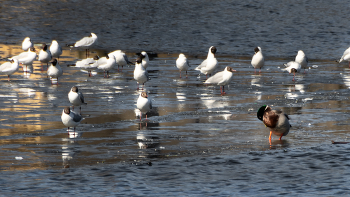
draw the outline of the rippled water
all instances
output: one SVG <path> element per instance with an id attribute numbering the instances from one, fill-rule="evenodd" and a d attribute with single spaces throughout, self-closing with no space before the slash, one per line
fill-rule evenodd
<path id="1" fill-rule="evenodd" d="M 155 109 L 148 115 L 148 120 L 139 121 L 135 108 L 139 92 L 133 77 L 133 66 L 127 67 L 119 72 L 115 70 L 111 72 L 111 78 L 105 79 L 101 71 L 95 72 L 93 77 L 88 77 L 87 73 L 69 65 L 84 57 L 85 51 L 64 47 L 64 55 L 59 59 L 65 73 L 59 80 L 59 85 L 52 85 L 38 62 L 34 62 L 32 73 L 24 73 L 21 68 L 8 83 L 6 75 L 0 78 L 0 105 L 2 109 L 0 141 L 1 150 L 0 167 L 3 175 L 0 179 L 1 194 L 7 196 L 12 194 L 41 196 L 54 195 L 130 195 L 135 196 L 152 195 L 177 195 L 250 196 L 299 195 L 308 196 L 331 195 L 349 195 L 349 144 L 332 145 L 331 140 L 348 142 L 350 71 L 347 64 L 337 64 L 334 60 L 339 58 L 348 46 L 347 14 L 349 9 L 342 2 L 294 1 L 289 2 L 275 1 L 264 2 L 256 1 L 213 2 L 207 1 L 164 1 L 130 2 L 106 1 L 102 2 L 86 1 L 55 2 L 47 1 L 4 1 L 1 6 L 3 22 L 0 26 L 0 57 L 7 58 L 22 52 L 20 45 L 25 36 L 30 36 L 39 49 L 42 42 L 50 43 L 52 39 L 57 39 L 62 46 L 75 41 L 93 31 L 99 36 L 98 44 L 90 51 L 101 56 L 115 49 L 123 49 L 134 62 L 137 52 L 145 50 L 152 54 L 151 63 L 148 69 L 151 78 L 145 88 L 152 100 Z M 237 70 L 225 96 L 220 96 L 220 87 L 203 85 L 204 76 L 198 77 L 198 71 L 190 70 L 188 78 L 180 78 L 174 63 L 180 51 L 186 54 L 193 68 L 202 62 L 210 45 L 217 45 L 220 70 L 229 65 Z M 292 131 L 280 141 L 274 135 L 271 145 L 268 140 L 269 132 L 256 117 L 257 108 L 265 104 L 281 108 L 291 117 Z M 67 132 L 60 118 L 63 108 L 69 105 L 67 94 L 74 84 L 83 92 L 88 105 L 81 107 L 85 120 L 76 128 L 76 132 Z M 283 64 L 293 59 L 298 49 L 303 49 L 310 58 L 309 68 L 305 73 L 297 74 L 296 82 L 292 82 L 292 76 L 280 70 Z M 266 57 L 266 64 L 260 75 L 256 75 L 250 63 L 253 50 L 256 45 L 262 46 Z"/>

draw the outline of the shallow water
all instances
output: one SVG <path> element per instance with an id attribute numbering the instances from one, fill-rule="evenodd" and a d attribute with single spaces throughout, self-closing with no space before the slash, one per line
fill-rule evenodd
<path id="1" fill-rule="evenodd" d="M 295 195 L 311 196 L 349 194 L 349 144 L 332 145 L 331 141 L 348 141 L 350 71 L 347 64 L 339 64 L 335 62 L 348 46 L 341 41 L 348 37 L 346 18 L 347 7 L 336 1 L 332 3 L 311 1 L 280 4 L 279 1 L 263 2 L 187 2 L 157 1 L 125 3 L 107 1 L 103 4 L 89 3 L 82 5 L 83 1 L 74 1 L 65 3 L 34 1 L 17 3 L 13 1 L 3 3 L 2 8 L 7 10 L 2 13 L 0 56 L 5 59 L 21 52 L 20 42 L 29 35 L 40 49 L 40 43 L 57 39 L 62 46 L 75 41 L 92 31 L 99 36 L 99 42 L 91 50 L 93 54 L 104 55 L 112 50 L 123 49 L 133 62 L 136 58 L 136 53 L 145 50 L 152 54 L 151 63 L 148 69 L 151 79 L 146 83 L 145 88 L 153 102 L 154 110 L 139 122 L 135 103 L 140 93 L 133 78 L 133 66 L 127 67 L 121 71 L 113 70 L 109 79 L 103 78 L 103 71 L 95 72 L 93 77 L 88 77 L 87 73 L 69 65 L 84 57 L 85 51 L 65 47 L 60 62 L 65 74 L 59 79 L 59 85 L 52 85 L 38 62 L 34 62 L 32 73 L 24 73 L 21 68 L 8 83 L 6 75 L 0 78 L 0 105 L 2 109 L 0 141 L 0 168 L 3 175 L 0 180 L 1 194 L 33 195 L 37 196 L 82 194 L 87 195 L 127 195 L 140 196 L 152 194 L 161 195 L 240 195 L 248 196 Z M 219 71 L 229 65 L 237 71 L 224 96 L 220 96 L 220 87 L 203 85 L 206 76 L 200 76 L 193 68 L 204 60 L 210 45 L 218 46 Z M 274 135 L 271 145 L 268 140 L 269 131 L 256 117 L 256 111 L 265 104 L 281 108 L 290 116 L 292 128 L 289 134 L 280 141 Z M 83 92 L 87 105 L 81 108 L 85 119 L 77 128 L 75 132 L 68 132 L 60 118 L 63 108 L 69 105 L 67 94 L 74 84 Z M 298 73 L 294 83 L 291 75 L 280 70 L 284 64 L 293 59 L 298 49 L 303 49 L 310 58 L 309 69 L 304 73 Z M 250 62 L 255 45 L 262 46 L 266 57 L 266 64 L 261 74 L 255 74 Z M 188 78 L 180 78 L 175 62 L 179 52 L 185 52 L 192 66 Z M 34 18 L 27 18 L 25 14 L 32 14 Z"/>

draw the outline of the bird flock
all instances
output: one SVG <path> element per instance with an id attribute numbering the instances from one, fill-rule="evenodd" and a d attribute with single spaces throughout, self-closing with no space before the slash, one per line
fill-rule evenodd
<path id="1" fill-rule="evenodd" d="M 89 48 L 96 43 L 98 38 L 96 34 L 92 33 L 90 35 L 79 40 L 72 44 L 68 44 L 69 47 L 81 48 L 86 50 L 86 59 L 79 60 L 74 65 L 75 67 L 88 72 L 90 78 L 93 70 L 97 69 L 104 70 L 104 78 L 109 78 L 109 71 L 118 65 L 118 71 L 128 65 L 135 65 L 134 70 L 134 78 L 137 83 L 137 91 L 142 84 L 142 90 L 139 95 L 136 106 L 140 113 L 139 117 L 141 122 L 143 112 L 147 118 L 147 112 L 152 111 L 152 102 L 147 93 L 143 91 L 145 83 L 150 79 L 147 69 L 150 63 L 148 55 L 145 51 L 142 51 L 134 63 L 129 61 L 125 53 L 120 50 L 116 50 L 107 54 L 103 57 L 96 56 L 89 58 Z M 23 52 L 16 56 L 11 57 L 8 62 L 1 64 L 0 69 L 0 73 L 4 74 L 8 76 L 8 81 L 10 81 L 10 76 L 19 70 L 19 66 L 22 66 L 23 71 L 28 72 L 27 67 L 32 65 L 36 58 L 41 64 L 42 72 L 46 63 L 47 75 L 50 79 L 52 85 L 58 85 L 58 79 L 64 72 L 59 64 L 59 59 L 62 54 L 62 49 L 56 40 L 53 40 L 49 48 L 44 42 L 38 55 L 30 38 L 26 37 L 22 43 Z M 213 74 L 218 66 L 218 61 L 215 56 L 217 49 L 215 46 L 211 46 L 208 51 L 207 58 L 199 65 L 195 69 L 206 75 L 206 79 L 203 84 L 214 84 L 220 86 L 221 95 L 225 95 L 224 86 L 230 83 L 236 70 L 227 65 L 224 70 Z M 287 135 L 291 126 L 289 123 L 289 117 L 280 110 L 274 110 L 269 106 L 264 105 L 257 111 L 257 118 L 262 121 L 271 130 L 269 138 L 270 142 L 272 133 L 281 137 Z M 72 106 L 63 108 L 61 119 L 64 125 L 69 128 L 71 127 L 75 128 L 84 119 L 81 113 L 81 105 L 86 105 L 82 92 L 74 85 L 68 93 L 68 98 Z M 301 69 L 306 69 L 308 64 L 308 58 L 302 50 L 299 50 L 294 61 L 287 62 L 282 70 L 288 71 L 289 73 L 293 73 L 293 82 L 295 79 L 295 74 L 300 73 Z M 265 63 L 265 59 L 263 53 L 262 48 L 258 46 L 254 50 L 254 55 L 252 56 L 251 63 L 255 71 L 259 68 L 259 74 Z M 189 61 L 183 53 L 180 53 L 175 63 L 180 73 L 180 78 L 182 77 L 181 72 L 185 71 L 187 79 L 190 66 Z M 350 66 L 350 46 L 344 53 L 338 62 L 348 61 Z M 74 112 L 74 107 L 79 107 L 80 113 Z"/>

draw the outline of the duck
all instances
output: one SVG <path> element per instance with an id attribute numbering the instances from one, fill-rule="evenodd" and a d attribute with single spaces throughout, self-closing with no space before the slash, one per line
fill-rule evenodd
<path id="1" fill-rule="evenodd" d="M 139 84 L 143 84 L 143 88 L 144 87 L 144 83 L 148 81 L 149 79 L 149 75 L 146 69 L 142 66 L 142 62 L 141 57 L 138 57 L 135 64 L 134 74 L 134 78 L 137 82 L 138 85 L 137 90 L 139 89 Z"/>
<path id="2" fill-rule="evenodd" d="M 270 142 L 271 140 L 272 133 L 278 136 L 280 136 L 279 140 L 281 140 L 283 136 L 285 136 L 289 133 L 290 127 L 292 127 L 289 122 L 289 116 L 281 111 L 282 110 L 273 110 L 270 106 L 266 105 L 262 105 L 264 106 L 260 107 L 257 113 L 257 118 L 262 121 L 263 121 L 264 125 L 270 129 L 270 134 L 269 138 Z"/>
<path id="3" fill-rule="evenodd" d="M 215 57 L 216 51 L 217 53 L 217 48 L 215 46 L 211 46 L 209 49 L 207 57 L 199 66 L 195 68 L 195 70 L 199 70 L 202 73 L 206 75 L 207 78 L 218 66 L 218 62 L 216 58 Z"/>
<path id="4" fill-rule="evenodd" d="M 74 106 L 79 106 L 80 110 L 80 114 L 81 112 L 81 105 L 86 105 L 88 104 L 84 102 L 84 97 L 81 91 L 79 91 L 78 87 L 74 86 L 73 86 L 68 94 L 68 98 L 70 102 L 72 105 L 73 110 L 74 110 Z"/>
<path id="5" fill-rule="evenodd" d="M 300 63 L 293 61 L 291 61 L 286 64 L 284 64 L 286 68 L 285 68 L 281 70 L 286 70 L 290 73 L 288 74 L 292 73 L 294 74 L 293 77 L 293 81 L 295 81 L 295 74 L 300 72 L 301 68 L 301 67 Z"/>
<path id="6" fill-rule="evenodd" d="M 11 59 L 10 62 L 6 62 L 2 64 L 1 63 L 0 69 L 0 73 L 2 73 L 8 75 L 8 81 L 10 81 L 10 75 L 11 75 L 16 72 L 19 68 L 19 64 L 17 59 Z"/>
<path id="7" fill-rule="evenodd" d="M 140 111 L 140 120 L 141 122 L 142 114 L 142 113 L 146 113 L 146 121 L 147 119 L 147 112 L 149 112 L 152 108 L 152 102 L 150 98 L 149 98 L 147 93 L 144 91 L 142 92 L 141 92 L 138 98 L 137 102 L 136 106 L 137 104 L 137 109 L 141 110 Z"/>
<path id="8" fill-rule="evenodd" d="M 262 52 L 261 47 L 260 48 L 259 46 L 254 49 L 255 53 L 252 58 L 251 63 L 255 70 L 255 74 L 256 73 L 256 69 L 259 69 L 259 74 L 261 71 L 261 69 L 264 65 L 264 56 Z"/>
<path id="9" fill-rule="evenodd" d="M 79 114 L 71 110 L 70 107 L 65 107 L 62 112 L 61 119 L 63 124 L 67 127 L 68 127 L 68 133 L 70 127 L 74 127 L 74 131 L 75 131 L 75 127 L 79 125 L 80 123 L 84 118 Z"/>
<path id="10" fill-rule="evenodd" d="M 57 85 L 58 83 L 58 78 L 63 75 L 63 71 L 61 67 L 59 65 L 57 59 L 55 59 L 50 63 L 52 64 L 48 67 L 47 71 L 47 75 L 50 77 L 51 81 L 51 84 L 53 84 L 52 82 L 53 78 L 57 78 Z"/>
<path id="11" fill-rule="evenodd" d="M 221 94 L 222 95 L 226 94 L 224 90 L 224 86 L 229 84 L 231 81 L 233 76 L 233 72 L 237 71 L 230 67 L 231 66 L 226 66 L 228 67 L 225 67 L 224 71 L 219 72 L 207 79 L 204 83 L 207 84 L 215 84 L 220 86 Z"/>
<path id="12" fill-rule="evenodd" d="M 56 40 L 52 40 L 49 50 L 50 50 L 52 57 L 53 58 L 57 58 L 59 61 L 59 58 L 62 54 L 62 49 L 61 47 Z"/>
<path id="13" fill-rule="evenodd" d="M 45 42 L 44 44 L 43 42 L 42 47 L 42 48 L 39 53 L 38 57 L 38 61 L 42 62 L 41 63 L 41 70 L 43 70 L 43 63 L 46 63 L 48 68 L 48 63 L 52 60 L 52 56 L 50 50 L 48 50 L 48 47 Z"/>
<path id="14" fill-rule="evenodd" d="M 33 43 L 31 41 L 30 37 L 26 37 L 23 41 L 22 44 L 22 48 L 25 52 L 26 51 L 30 48 L 33 47 Z"/>
<path id="15" fill-rule="evenodd" d="M 180 74 L 180 79 L 181 77 L 181 73 L 182 71 L 186 71 L 186 79 L 187 77 L 187 72 L 190 66 L 188 61 L 186 57 L 183 53 L 180 53 L 179 56 L 176 61 L 176 66 L 179 70 Z"/>
<path id="16" fill-rule="evenodd" d="M 295 58 L 295 62 L 298 62 L 301 66 L 302 70 L 303 68 L 305 72 L 305 69 L 307 69 L 308 62 L 308 58 L 305 53 L 301 50 L 299 50 Z"/>

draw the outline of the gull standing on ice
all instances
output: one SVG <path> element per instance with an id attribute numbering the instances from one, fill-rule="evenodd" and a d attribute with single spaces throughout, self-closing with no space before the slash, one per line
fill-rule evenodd
<path id="1" fill-rule="evenodd" d="M 219 72 L 214 75 L 206 80 L 204 83 L 207 84 L 215 84 L 220 86 L 221 94 L 222 95 L 226 94 L 224 90 L 224 86 L 229 84 L 231 81 L 233 76 L 233 72 L 237 70 L 233 70 L 230 66 L 227 66 L 224 70 L 224 71 Z"/>
<path id="2" fill-rule="evenodd" d="M 38 57 L 38 61 L 42 62 L 41 63 L 41 69 L 43 72 L 43 63 L 46 63 L 48 68 L 48 62 L 50 62 L 52 58 L 51 52 L 50 51 L 45 43 L 44 42 L 42 46 L 44 47 L 40 50 Z"/>
<path id="3" fill-rule="evenodd" d="M 32 43 L 30 38 L 28 37 L 27 37 L 23 40 L 22 44 L 22 48 L 25 52 L 26 51 L 30 48 L 33 47 L 33 43 Z"/>
<path id="4" fill-rule="evenodd" d="M 344 61 L 348 61 L 349 63 L 349 69 L 350 67 L 350 46 L 349 48 L 345 50 L 342 56 L 338 62 L 341 63 L 344 59 Z"/>
<path id="5" fill-rule="evenodd" d="M 288 62 L 287 64 L 283 64 L 287 67 L 286 68 L 281 70 L 286 70 L 290 73 L 288 74 L 292 73 L 294 74 L 293 78 L 293 82 L 295 79 L 295 75 L 298 71 L 299 73 L 301 69 L 301 67 L 300 63 L 293 61 Z"/>
<path id="6" fill-rule="evenodd" d="M 217 67 L 218 66 L 218 62 L 215 56 L 217 50 L 215 46 L 211 46 L 209 49 L 207 57 L 207 59 L 202 62 L 199 66 L 194 69 L 199 71 L 207 76 L 207 75 L 212 73 Z"/>
<path id="7" fill-rule="evenodd" d="M 280 110 L 272 110 L 270 106 L 262 105 L 264 106 L 260 107 L 257 113 L 257 118 L 262 121 L 263 121 L 264 125 L 270 129 L 270 133 L 269 140 L 271 144 L 271 137 L 272 133 L 281 137 L 278 139 L 281 140 L 283 136 L 286 136 L 289 132 L 291 126 L 289 122 L 289 118 L 287 114 L 284 113 Z"/>
<path id="8" fill-rule="evenodd" d="M 98 66 L 98 60 L 100 59 L 98 55 L 95 55 L 94 58 L 89 58 L 81 60 L 76 62 L 75 67 L 80 68 L 80 69 L 88 71 L 89 75 L 90 78 L 92 76 L 91 71 L 96 69 Z"/>
<path id="9" fill-rule="evenodd" d="M 89 47 L 95 43 L 97 39 L 97 35 L 93 33 L 91 33 L 90 36 L 82 38 L 82 39 L 76 42 L 73 46 L 75 47 L 79 47 L 86 48 L 86 57 L 89 57 Z"/>
<path id="10" fill-rule="evenodd" d="M 18 55 L 11 58 L 12 59 L 17 59 L 20 64 L 21 62 L 21 64 L 26 66 L 27 68 L 27 64 L 28 66 L 32 65 L 34 60 L 36 59 L 37 55 L 35 51 L 36 51 L 34 47 L 30 47 L 32 48 L 29 48 L 27 52 L 23 52 Z M 26 70 L 28 69 L 24 69 Z"/>
<path id="11" fill-rule="evenodd" d="M 110 70 L 116 65 L 116 61 L 114 55 L 110 54 L 107 54 L 107 56 L 99 59 L 97 60 L 98 64 L 98 69 L 104 70 L 104 79 L 106 76 L 105 74 L 107 73 L 107 78 L 109 78 L 109 70 Z"/>
<path id="12" fill-rule="evenodd" d="M 182 71 L 186 71 L 186 79 L 187 77 L 187 72 L 190 66 L 186 57 L 183 53 L 180 53 L 178 59 L 176 61 L 176 66 L 179 70 L 180 74 L 180 79 L 181 77 L 181 73 Z"/>
<path id="13" fill-rule="evenodd" d="M 50 49 L 49 49 L 51 53 L 52 57 L 53 58 L 57 58 L 59 61 L 59 58 L 62 54 L 62 49 L 61 47 L 56 40 L 52 40 L 52 42 L 50 46 Z"/>
<path id="14" fill-rule="evenodd" d="M 61 119 L 63 124 L 68 127 L 68 133 L 70 127 L 74 127 L 74 131 L 75 131 L 75 127 L 80 124 L 80 123 L 84 118 L 82 116 L 71 110 L 70 111 L 70 107 L 65 107 L 63 111 L 62 112 Z"/>
<path id="15" fill-rule="evenodd" d="M 63 71 L 59 65 L 57 61 L 57 59 L 55 59 L 50 63 L 52 64 L 48 67 L 47 74 L 50 78 L 51 82 L 52 85 L 53 78 L 56 78 L 57 79 L 57 83 L 55 84 L 58 84 L 58 78 L 63 75 Z"/>
<path id="16" fill-rule="evenodd" d="M 74 106 L 79 106 L 80 110 L 80 115 L 81 113 L 81 106 L 82 104 L 86 105 L 88 104 L 84 102 L 84 97 L 82 93 L 78 89 L 78 87 L 74 86 L 73 86 L 68 94 L 68 98 L 70 102 L 73 106 L 73 110 L 74 110 Z"/>
<path id="17" fill-rule="evenodd" d="M 141 92 L 141 93 L 138 98 L 137 103 L 137 109 L 141 110 L 140 111 L 140 120 L 141 122 L 142 114 L 142 113 L 146 113 L 146 121 L 147 119 L 147 112 L 151 110 L 152 108 L 152 102 L 150 98 L 148 96 L 146 92 Z"/>
<path id="18" fill-rule="evenodd" d="M 256 72 L 257 67 L 259 70 L 259 74 L 261 71 L 261 69 L 264 65 L 264 57 L 262 52 L 261 47 L 260 48 L 259 46 L 254 49 L 255 53 L 252 58 L 251 63 L 255 70 L 255 74 Z"/>
<path id="19" fill-rule="evenodd" d="M 10 81 L 10 75 L 11 75 L 16 72 L 19 68 L 19 64 L 17 59 L 12 59 L 14 60 L 10 60 L 10 62 L 6 62 L 2 64 L 1 63 L 0 69 L 0 73 L 8 75 L 8 81 Z"/>
<path id="20" fill-rule="evenodd" d="M 146 69 L 142 66 L 142 62 L 141 57 L 138 57 L 135 64 L 134 74 L 134 78 L 137 82 L 138 85 L 137 90 L 139 89 L 139 84 L 143 84 L 143 88 L 144 87 L 144 83 L 148 81 L 149 79 L 149 75 Z"/>
<path id="21" fill-rule="evenodd" d="M 298 62 L 301 66 L 302 70 L 303 68 L 305 72 L 306 70 L 304 69 L 307 69 L 308 61 L 308 59 L 304 52 L 301 50 L 299 50 L 296 57 L 295 58 L 295 62 Z"/>
<path id="22" fill-rule="evenodd" d="M 108 53 L 114 55 L 116 62 L 116 63 L 118 66 L 118 72 L 119 70 L 119 66 L 121 66 L 122 67 L 121 71 L 122 70 L 124 65 L 125 67 L 128 64 L 134 64 L 128 60 L 128 58 L 125 53 L 120 50 L 115 50 L 117 51 L 114 51 L 110 53 Z"/>

